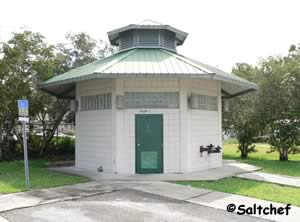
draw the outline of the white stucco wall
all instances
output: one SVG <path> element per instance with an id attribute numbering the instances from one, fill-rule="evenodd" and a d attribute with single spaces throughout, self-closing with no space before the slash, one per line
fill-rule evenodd
<path id="1" fill-rule="evenodd" d="M 107 110 L 87 111 L 81 112 L 80 107 L 76 113 L 76 159 L 75 161 L 76 167 L 81 168 L 96 170 L 100 166 L 102 166 L 105 172 L 111 173 L 113 170 L 113 164 L 112 145 L 113 141 L 112 136 L 113 129 L 112 120 L 112 110 Z M 80 103 L 80 96 L 94 95 L 111 92 L 112 88 L 112 80 L 95 80 L 89 81 L 79 82 L 76 87 L 77 99 Z"/>
<path id="2" fill-rule="evenodd" d="M 222 165 L 222 153 L 215 153 L 207 154 L 207 152 L 203 152 L 201 156 L 199 150 L 201 145 L 205 146 L 211 144 L 216 146 L 218 145 L 222 147 L 222 143 L 221 108 L 221 90 L 220 83 L 216 81 L 201 81 L 197 80 L 189 83 L 190 87 L 189 88 L 191 93 L 213 96 L 218 96 L 218 111 L 214 111 L 198 110 L 194 109 L 190 110 L 191 128 L 190 134 L 191 142 L 190 152 L 189 156 L 190 168 L 191 171 L 197 171 L 209 168 L 213 168 L 218 167 Z"/>
<path id="3" fill-rule="evenodd" d="M 104 172 L 113 173 L 135 173 L 135 114 L 163 114 L 164 128 L 164 173 L 186 172 L 203 170 L 208 168 L 221 166 L 221 154 L 211 154 L 203 153 L 201 158 L 198 146 L 212 144 L 222 146 L 221 121 L 221 90 L 219 82 L 210 80 L 202 80 L 156 79 L 119 80 L 97 80 L 81 82 L 77 84 L 77 100 L 80 101 L 79 97 L 86 95 L 95 95 L 103 93 L 112 92 L 112 110 L 85 111 L 81 113 L 80 109 L 76 114 L 76 166 L 80 168 L 96 169 L 99 166 L 103 166 Z M 125 92 L 180 92 L 180 109 L 116 109 L 115 95 L 124 95 Z M 205 95 L 219 96 L 219 104 L 218 111 L 193 110 L 188 108 L 187 103 L 187 97 L 193 93 Z"/>

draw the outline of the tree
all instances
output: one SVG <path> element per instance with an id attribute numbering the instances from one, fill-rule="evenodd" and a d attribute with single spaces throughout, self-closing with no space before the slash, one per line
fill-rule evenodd
<path id="1" fill-rule="evenodd" d="M 53 47 L 46 44 L 43 40 L 43 36 L 38 33 L 33 33 L 29 31 L 24 31 L 21 33 L 14 33 L 13 37 L 6 43 L 2 43 L 1 46 L 2 59 L 0 61 L 0 72 L 1 98 L 2 102 L 0 106 L 0 126 L 3 139 L 0 145 L 0 149 L 2 154 L 1 158 L 9 158 L 14 154 L 16 141 L 11 138 L 16 135 L 20 136 L 16 130 L 17 118 L 18 115 L 17 110 L 17 99 L 26 98 L 32 101 L 36 100 L 32 92 L 35 91 L 34 80 L 39 73 L 42 64 L 45 70 L 44 75 L 50 74 L 52 69 Z M 34 107 L 30 106 L 30 111 L 29 109 L 30 116 L 34 117 L 39 110 Z"/>
<path id="2" fill-rule="evenodd" d="M 232 71 L 237 75 L 254 82 L 258 83 L 259 87 L 258 93 L 248 95 L 233 99 L 231 102 L 231 112 L 224 114 L 224 130 L 229 129 L 235 132 L 239 141 L 239 149 L 241 150 L 242 156 L 246 157 L 247 150 L 253 151 L 253 144 L 256 134 L 263 132 L 268 134 L 268 141 L 271 146 L 271 152 L 278 151 L 280 160 L 284 161 L 288 160 L 288 154 L 300 152 L 299 142 L 300 118 L 300 51 L 299 46 L 292 45 L 287 56 L 283 57 L 270 57 L 262 61 L 255 67 L 245 64 L 237 64 Z"/>
<path id="3" fill-rule="evenodd" d="M 248 158 L 248 153 L 255 152 L 255 148 L 254 141 L 255 143 L 255 138 L 258 134 L 259 130 L 259 123 L 257 119 L 256 106 L 256 101 L 257 93 L 251 93 L 238 97 L 234 98 L 230 100 L 230 112 L 223 112 L 223 129 L 227 132 L 234 132 L 237 138 L 239 144 L 238 148 L 241 153 L 241 158 Z M 258 70 L 250 65 L 244 63 L 242 64 L 237 64 L 233 69 L 233 73 L 241 77 L 248 79 L 252 81 L 257 81 Z"/>
<path id="4" fill-rule="evenodd" d="M 115 52 L 115 48 L 110 47 L 110 46 L 102 41 L 97 41 L 85 33 L 70 33 L 66 35 L 67 42 L 65 43 L 58 44 L 56 48 L 56 58 L 55 62 L 56 66 L 56 70 L 53 72 L 59 74 L 64 73 L 70 70 L 95 61 L 98 59 L 101 59 Z M 43 139 L 43 143 L 41 145 L 40 155 L 42 155 L 48 148 L 54 136 L 58 126 L 64 117 L 68 122 L 75 122 L 75 114 L 69 112 L 69 100 L 63 100 L 52 97 L 49 98 L 49 94 L 45 99 L 45 95 L 40 91 L 36 92 L 41 95 L 40 101 L 39 105 L 45 108 L 39 112 L 38 118 L 42 124 Z M 44 102 L 46 98 L 48 102 L 45 104 Z M 41 79 L 38 81 L 42 81 L 46 79 Z"/>
<path id="5" fill-rule="evenodd" d="M 39 154 L 43 155 L 51 143 L 55 132 L 58 126 L 68 111 L 68 107 L 69 101 L 55 98 L 43 92 L 38 89 L 38 83 L 47 79 L 57 74 L 63 73 L 77 67 L 93 61 L 115 51 L 106 44 L 100 44 L 85 33 L 71 34 L 67 35 L 67 43 L 56 46 L 47 44 L 41 34 L 25 30 L 20 33 L 14 33 L 11 39 L 7 42 L 0 45 L 0 97 L 1 101 L 0 106 L 0 159 L 11 159 L 16 152 L 16 141 L 11 139 L 13 135 L 17 135 L 21 141 L 20 135 L 17 130 L 17 119 L 18 115 L 17 104 L 17 100 L 21 98 L 27 98 L 30 102 L 30 108 L 29 112 L 31 120 L 37 120 L 42 125 L 43 135 L 40 146 Z"/>
<path id="6" fill-rule="evenodd" d="M 291 122 L 288 120 L 284 120 L 286 121 L 280 121 L 273 124 L 274 129 L 273 130 L 271 134 L 269 142 L 270 142 L 271 146 L 271 152 L 276 151 L 280 152 L 279 153 L 279 160 L 282 161 L 287 161 L 288 159 L 288 154 L 290 153 L 294 154 L 300 152 L 299 148 L 300 134 L 299 122 Z"/>
<path id="7" fill-rule="evenodd" d="M 269 130 L 269 142 L 271 146 L 271 152 L 275 151 L 279 151 L 279 160 L 287 162 L 289 153 L 296 153 L 300 151 L 299 146 L 300 113 L 299 109 L 300 71 L 300 50 L 295 47 L 291 47 L 288 56 L 284 57 L 270 57 L 262 62 L 261 71 L 262 69 L 262 80 L 260 85 L 259 100 L 259 111 L 261 123 Z"/>
<path id="8" fill-rule="evenodd" d="M 241 158 L 248 158 L 248 153 L 255 152 L 255 147 L 254 143 L 255 141 L 255 137 L 258 136 L 259 127 L 255 110 L 253 95 L 245 95 L 240 97 L 232 99 L 230 102 L 230 111 L 224 113 L 223 121 L 228 123 L 224 124 L 229 126 L 226 130 L 232 132 L 235 134 L 238 141 L 238 148 L 241 154 Z"/>
<path id="9" fill-rule="evenodd" d="M 57 45 L 58 53 L 64 61 L 64 69 L 71 69 L 79 67 L 85 65 L 94 61 L 108 56 L 112 54 L 116 51 L 116 48 L 109 45 L 102 40 L 98 41 L 94 39 L 85 33 L 67 33 L 66 38 L 67 42 L 61 43 Z"/>

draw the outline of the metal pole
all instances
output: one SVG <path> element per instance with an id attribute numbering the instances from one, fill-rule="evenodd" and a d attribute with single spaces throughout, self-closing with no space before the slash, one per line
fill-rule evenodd
<path id="1" fill-rule="evenodd" d="M 22 121 L 23 131 L 23 138 L 24 154 L 24 163 L 25 173 L 26 189 L 29 190 L 30 188 L 29 173 L 28 160 L 27 143 L 26 129 L 26 125 L 25 121 Z"/>

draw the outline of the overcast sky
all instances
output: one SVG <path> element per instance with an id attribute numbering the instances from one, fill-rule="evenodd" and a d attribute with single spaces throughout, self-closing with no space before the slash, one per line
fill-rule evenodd
<path id="1" fill-rule="evenodd" d="M 178 48 L 179 53 L 192 58 L 218 67 L 226 71 L 230 71 L 233 65 L 238 62 L 246 62 L 254 64 L 262 57 L 285 54 L 291 44 L 300 43 L 300 1 L 294 0 L 194 0 L 147 0 L 84 0 L 80 1 L 72 0 L 0 0 L 0 41 L 5 41 L 10 37 L 12 32 L 17 31 L 22 27 L 42 33 L 50 43 L 63 42 L 66 32 L 86 32 L 96 39 L 102 39 L 108 41 L 106 32 L 133 23 L 139 23 L 145 19 L 149 19 L 170 25 L 189 33 L 185 43 Z"/>

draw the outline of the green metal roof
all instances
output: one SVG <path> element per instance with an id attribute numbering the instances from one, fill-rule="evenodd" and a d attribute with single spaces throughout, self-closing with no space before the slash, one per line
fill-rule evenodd
<path id="1" fill-rule="evenodd" d="M 235 95 L 240 93 L 257 89 L 257 85 L 234 75 L 222 71 L 213 67 L 175 53 L 162 49 L 134 49 L 117 53 L 111 56 L 94 62 L 54 77 L 40 84 L 41 89 L 57 96 L 60 94 L 69 92 L 67 88 L 72 86 L 76 82 L 84 80 L 103 78 L 177 78 L 215 79 L 221 81 L 223 91 L 229 95 Z M 63 90 L 63 86 L 67 87 Z M 55 91 L 61 91 L 58 93 Z"/>

